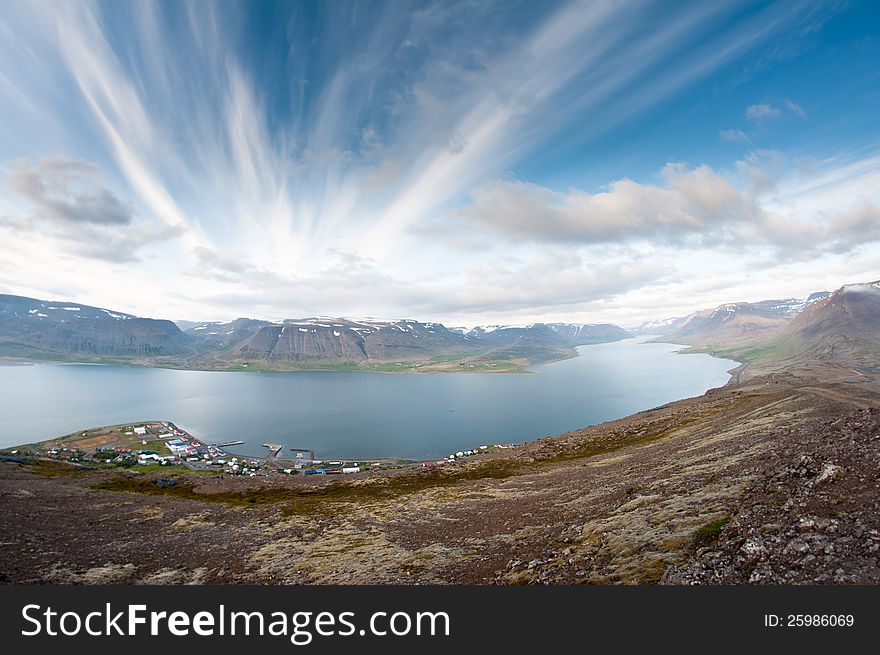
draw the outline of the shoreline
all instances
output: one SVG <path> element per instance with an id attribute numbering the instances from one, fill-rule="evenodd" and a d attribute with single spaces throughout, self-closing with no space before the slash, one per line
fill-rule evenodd
<path id="1" fill-rule="evenodd" d="M 676 347 L 670 354 L 703 354 L 720 359 L 728 359 L 715 356 L 706 352 L 696 352 L 686 345 L 669 342 L 653 341 L 651 336 L 642 336 L 629 339 L 599 344 L 589 344 L 575 348 L 572 355 L 531 365 L 534 370 L 522 370 L 521 373 L 540 374 L 538 367 L 575 359 L 581 356 L 580 349 L 598 345 L 607 345 L 631 342 L 638 344 L 650 343 L 663 344 Z M 632 413 L 613 417 L 606 420 L 622 420 L 640 412 L 662 407 L 669 402 L 673 402 L 698 398 L 714 390 L 733 387 L 740 382 L 737 372 L 743 370 L 748 365 L 731 360 L 737 365 L 727 370 L 728 379 L 724 382 L 707 388 L 698 393 L 677 398 L 667 402 L 638 409 Z M 331 459 L 343 459 L 347 461 L 392 461 L 408 465 L 418 464 L 424 462 L 435 462 L 442 461 L 443 456 L 439 455 L 435 457 L 428 456 L 415 458 L 393 456 L 385 453 L 380 455 L 352 457 L 337 455 L 333 455 Z M 23 444 L 18 444 L 1 447 L 2 451 L 56 441 L 66 438 L 81 432 L 93 432 L 116 428 L 124 424 L 117 423 L 74 430 L 64 435 L 56 435 Z M 265 454 L 261 454 L 236 452 L 227 448 L 226 451 L 232 456 L 265 462 L 274 459 L 278 461 L 290 460 L 293 458 L 285 457 L 268 458 Z M 517 444 L 526 444 L 556 435 L 555 433 L 536 437 L 527 438 Z M 571 429 L 581 429 L 595 426 L 601 423 L 601 422 L 586 422 Z M 137 424 L 165 422 L 175 426 L 174 422 L 163 419 L 151 419 L 147 421 L 142 421 Z M 189 431 L 183 430 L 186 434 L 206 446 L 213 445 L 193 435 Z M 251 372 L 272 372 L 287 373 L 310 372 L 314 371 L 247 371 Z M 351 372 L 379 373 L 383 371 L 360 370 Z M 67 362 L 44 362 L 55 364 L 67 365 L 72 364 Z M 88 365 L 103 365 L 94 363 L 84 363 Z M 190 369 L 165 369 L 169 370 L 192 370 Z M 400 371 L 399 373 L 409 373 L 414 371 Z M 469 448 L 474 449 L 477 444 L 472 444 Z M 336 371 L 327 370 L 322 372 L 332 373 Z M 391 370 L 387 373 L 398 373 Z M 140 367 L 144 368 L 156 368 L 154 367 Z M 459 371 L 448 371 L 451 373 Z"/>
<path id="2" fill-rule="evenodd" d="M 446 369 L 426 368 L 430 366 L 441 366 L 449 362 L 423 362 L 413 365 L 409 362 L 402 362 L 403 367 L 399 370 L 390 369 L 376 370 L 356 364 L 349 368 L 333 365 L 309 367 L 273 368 L 250 366 L 250 362 L 220 367 L 200 366 L 190 366 L 183 364 L 137 360 L 76 360 L 0 357 L 0 366 L 72 365 L 108 366 L 197 372 L 290 373 L 368 373 L 397 375 L 406 374 L 535 374 L 532 368 L 576 358 L 580 356 L 579 348 L 607 345 L 631 341 L 637 343 L 662 343 L 681 347 L 673 354 L 706 354 L 719 359 L 729 359 L 691 345 L 658 340 L 662 337 L 652 335 L 640 335 L 629 338 L 572 346 L 571 353 L 535 362 L 517 361 L 509 368 L 452 368 Z M 374 365 L 386 367 L 399 363 L 388 359 Z M 504 360 L 490 360 L 489 366 L 510 363 Z"/>
<path id="3" fill-rule="evenodd" d="M 760 569 L 762 582 L 876 582 L 880 577 L 875 557 L 862 546 L 866 530 L 880 530 L 877 492 L 862 481 L 875 475 L 873 459 L 880 420 L 879 387 L 840 367 L 773 374 L 584 428 L 446 466 L 363 472 L 359 475 L 249 477 L 212 474 L 173 475 L 168 467 L 88 470 L 62 462 L 0 461 L 0 480 L 8 506 L 3 538 L 22 545 L 17 551 L 5 550 L 4 564 L 10 582 L 153 583 L 161 579 L 207 583 L 328 584 L 512 584 L 754 582 L 754 562 L 736 560 L 745 539 L 760 539 L 773 558 L 773 570 Z M 836 527 L 821 539 L 834 542 L 834 550 L 806 563 L 785 544 L 819 522 Z M 214 542 L 211 553 L 200 547 Z"/>

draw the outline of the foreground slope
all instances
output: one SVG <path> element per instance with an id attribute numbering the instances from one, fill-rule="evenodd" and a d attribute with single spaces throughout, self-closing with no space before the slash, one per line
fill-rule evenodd
<path id="1" fill-rule="evenodd" d="M 880 447 L 880 405 L 877 386 L 841 369 L 836 383 L 778 374 L 615 421 L 522 446 L 503 456 L 488 455 L 457 464 L 415 472 L 365 474 L 336 483 L 310 478 L 235 479 L 216 477 L 181 478 L 171 486 L 151 475 L 62 470 L 36 464 L 0 462 L 0 492 L 4 499 L 4 522 L 0 523 L 0 573 L 7 582 L 502 583 L 741 582 L 880 582 L 877 548 L 880 524 L 876 461 Z"/>

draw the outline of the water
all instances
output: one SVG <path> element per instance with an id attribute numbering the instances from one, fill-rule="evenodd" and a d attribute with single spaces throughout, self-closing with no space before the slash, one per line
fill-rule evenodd
<path id="1" fill-rule="evenodd" d="M 260 444 L 268 442 L 315 450 L 318 457 L 372 458 L 376 457 L 435 458 L 483 444 L 522 442 L 587 426 L 695 395 L 724 384 L 736 362 L 698 354 L 676 354 L 677 345 L 628 341 L 581 347 L 577 358 L 532 367 L 533 374 L 385 374 L 362 372 L 199 372 L 116 366 L 75 365 L 0 366 L 0 447 L 37 441 L 91 427 L 156 419 L 170 420 L 208 443 L 242 439 L 246 443 L 232 450 L 249 455 L 266 454 Z"/>

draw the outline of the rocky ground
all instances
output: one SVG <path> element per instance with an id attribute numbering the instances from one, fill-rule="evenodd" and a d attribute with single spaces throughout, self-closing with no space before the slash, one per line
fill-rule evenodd
<path id="1" fill-rule="evenodd" d="M 365 476 L 343 482 L 303 478 L 261 480 L 212 477 L 165 479 L 137 473 L 77 472 L 53 466 L 0 462 L 0 575 L 4 582 L 129 583 L 553 583 L 702 583 L 877 582 L 880 577 L 880 387 L 856 373 L 836 369 L 832 374 L 778 374 L 755 379 L 609 423 L 535 442 L 514 450 L 432 470 Z"/>

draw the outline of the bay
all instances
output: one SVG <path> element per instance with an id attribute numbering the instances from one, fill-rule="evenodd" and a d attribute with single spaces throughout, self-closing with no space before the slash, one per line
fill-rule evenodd
<path id="1" fill-rule="evenodd" d="M 318 457 L 361 459 L 384 457 L 431 459 L 484 444 L 519 443 L 580 428 L 695 395 L 726 383 L 736 362 L 700 354 L 679 354 L 680 346 L 632 339 L 613 343 L 579 347 L 579 357 L 532 367 L 529 374 L 388 374 L 360 372 L 209 372 L 81 364 L 0 366 L 0 446 L 6 447 L 45 439 L 92 427 L 157 419 L 171 421 L 208 443 L 242 439 L 245 443 L 230 450 L 247 455 L 263 455 L 262 442 L 315 450 Z"/>

